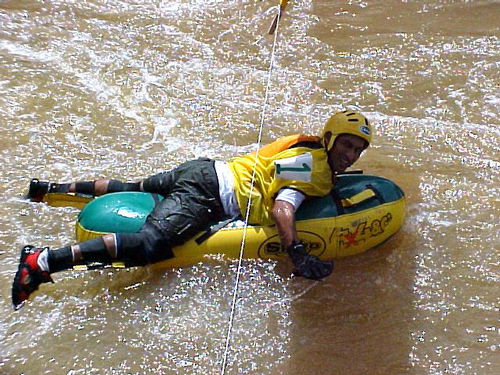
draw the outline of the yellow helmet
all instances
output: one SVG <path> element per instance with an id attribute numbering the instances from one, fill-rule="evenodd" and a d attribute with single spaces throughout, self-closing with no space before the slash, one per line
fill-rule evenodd
<path id="1" fill-rule="evenodd" d="M 328 145 L 324 144 L 327 151 L 330 151 L 333 146 L 336 139 L 340 134 L 349 134 L 357 136 L 363 139 L 367 142 L 367 147 L 371 142 L 373 130 L 366 117 L 360 113 L 355 111 L 345 110 L 346 111 L 339 112 L 330 117 L 330 118 L 326 123 L 321 134 L 324 143 L 325 134 L 329 132 L 332 134 Z"/>

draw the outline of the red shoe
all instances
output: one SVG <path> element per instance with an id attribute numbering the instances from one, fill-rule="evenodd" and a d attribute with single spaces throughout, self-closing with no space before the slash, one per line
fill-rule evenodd
<path id="1" fill-rule="evenodd" d="M 49 248 L 36 248 L 30 245 L 22 247 L 19 266 L 12 285 L 12 300 L 15 310 L 20 309 L 31 293 L 37 290 L 40 283 L 54 282 L 50 276 L 49 272 L 41 271 L 37 263 L 38 258 L 42 251 Z"/>

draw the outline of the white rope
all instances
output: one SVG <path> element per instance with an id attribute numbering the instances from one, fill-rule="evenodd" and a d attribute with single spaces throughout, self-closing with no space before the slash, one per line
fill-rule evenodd
<path id="1" fill-rule="evenodd" d="M 233 293 L 229 322 L 225 344 L 225 349 L 223 355 L 223 360 L 220 374 L 224 375 L 226 370 L 228 353 L 230 345 L 232 331 L 238 294 L 239 282 L 240 282 L 241 268 L 246 239 L 248 224 L 251 206 L 251 197 L 253 192 L 255 181 L 256 168 L 259 150 L 261 142 L 265 115 L 268 104 L 268 100 L 275 54 L 278 33 L 279 29 L 280 13 L 281 11 L 278 5 L 278 16 L 276 29 L 275 29 L 267 80 L 264 102 L 260 116 L 259 129 L 257 143 L 257 150 L 255 154 L 255 160 L 253 168 L 249 198 L 246 209 L 245 222 L 243 229 L 242 240 L 239 255 L 237 272 L 235 285 Z"/>

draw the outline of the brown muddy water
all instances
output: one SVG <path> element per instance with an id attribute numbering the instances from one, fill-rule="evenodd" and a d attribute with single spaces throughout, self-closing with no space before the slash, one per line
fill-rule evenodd
<path id="1" fill-rule="evenodd" d="M 382 247 L 336 262 L 334 273 L 321 283 L 290 277 L 290 262 L 244 261 L 225 374 L 499 374 L 500 230 L 499 33 L 500 5 L 499 1 L 291 1 L 281 22 L 262 142 L 293 132 L 318 133 L 331 112 L 347 107 L 364 111 L 377 127 L 374 143 L 357 165 L 368 173 L 385 176 L 399 184 L 407 194 L 407 220 L 402 230 Z M 133 180 L 169 168 L 182 161 L 202 155 L 225 160 L 255 147 L 273 41 L 266 31 L 277 9 L 274 1 L 144 1 L 65 1 L 1 0 L 0 5 L 0 272 L 0 374 L 219 374 L 221 370 L 237 266 L 236 260 L 218 258 L 186 268 L 170 270 L 152 268 L 56 273 L 55 284 L 45 285 L 21 311 L 12 311 L 9 289 L 17 267 L 19 247 L 28 243 L 58 247 L 73 242 L 77 209 L 50 207 L 21 199 L 31 177 L 63 181 L 109 177 Z"/>

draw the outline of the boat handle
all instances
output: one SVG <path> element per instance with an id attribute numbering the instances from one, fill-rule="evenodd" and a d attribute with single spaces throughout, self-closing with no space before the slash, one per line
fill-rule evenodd
<path id="1" fill-rule="evenodd" d="M 349 198 L 345 198 L 341 199 L 342 205 L 344 207 L 351 207 L 361 203 L 371 198 L 376 197 L 376 195 L 375 191 L 369 188 L 360 192 Z"/>

